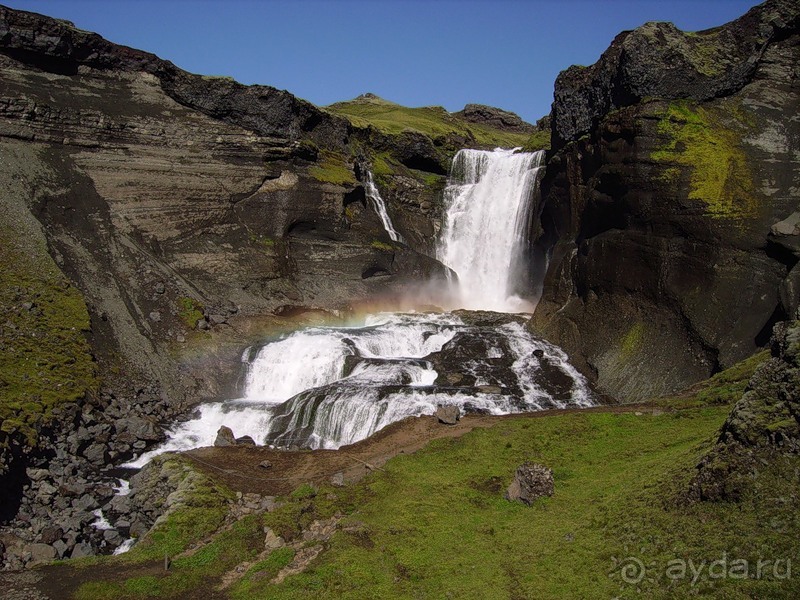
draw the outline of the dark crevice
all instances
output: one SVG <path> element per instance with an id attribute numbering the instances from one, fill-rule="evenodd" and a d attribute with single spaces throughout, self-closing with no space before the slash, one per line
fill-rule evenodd
<path id="1" fill-rule="evenodd" d="M 361 204 L 366 209 L 366 195 L 365 190 L 363 186 L 358 186 L 350 192 L 345 193 L 343 200 L 343 205 L 345 208 L 349 205 L 357 202 Z"/>
<path id="2" fill-rule="evenodd" d="M 765 347 L 769 344 L 774 326 L 779 322 L 787 320 L 789 317 L 786 313 L 782 305 L 778 304 L 770 317 L 760 332 L 756 335 L 755 340 L 756 345 L 761 348 Z"/>
<path id="3" fill-rule="evenodd" d="M 362 279 L 366 279 L 381 276 L 389 276 L 392 274 L 384 268 L 379 266 L 372 266 L 365 269 L 362 273 Z"/>
<path id="4" fill-rule="evenodd" d="M 770 239 L 768 239 L 764 250 L 767 256 L 775 261 L 779 262 L 787 267 L 787 272 L 791 270 L 798 262 L 798 257 L 793 251 L 782 244 Z"/>
<path id="5" fill-rule="evenodd" d="M 61 75 L 70 76 L 77 75 L 79 65 L 77 61 L 47 55 L 22 49 L 14 48 L 6 48 L 3 53 L 17 61 L 45 72 Z"/>

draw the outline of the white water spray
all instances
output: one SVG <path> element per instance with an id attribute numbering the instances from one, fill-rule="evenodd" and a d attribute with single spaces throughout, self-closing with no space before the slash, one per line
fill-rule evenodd
<path id="1" fill-rule="evenodd" d="M 387 211 L 385 203 L 374 181 L 373 175 L 371 171 L 367 171 L 367 175 L 365 185 L 365 192 L 366 196 L 382 223 L 385 229 L 392 241 L 404 243 L 404 239 L 395 229 Z"/>
<path id="2" fill-rule="evenodd" d="M 545 151 L 533 153 L 521 153 L 510 150 L 483 151 L 479 150 L 461 150 L 455 156 L 445 195 L 445 215 L 437 256 L 439 260 L 457 273 L 459 280 L 459 306 L 464 308 L 511 312 L 530 311 L 533 307 L 517 296 L 520 272 L 525 268 L 532 214 L 532 200 Z"/>

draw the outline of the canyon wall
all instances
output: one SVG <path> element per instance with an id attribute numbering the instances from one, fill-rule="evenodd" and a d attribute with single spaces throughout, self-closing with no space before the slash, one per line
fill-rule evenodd
<path id="1" fill-rule="evenodd" d="M 620 398 L 637 399 L 672 393 L 740 360 L 768 342 L 773 323 L 793 315 L 798 303 L 800 232 L 800 126 L 799 120 L 800 33 L 797 2 L 770 0 L 725 26 L 696 33 L 681 32 L 669 23 L 651 23 L 619 35 L 594 66 L 566 69 L 556 81 L 551 121 L 553 148 L 549 155 L 536 234 L 536 252 L 541 263 L 547 265 L 533 327 L 566 349 L 579 365 L 596 376 L 601 389 Z"/>

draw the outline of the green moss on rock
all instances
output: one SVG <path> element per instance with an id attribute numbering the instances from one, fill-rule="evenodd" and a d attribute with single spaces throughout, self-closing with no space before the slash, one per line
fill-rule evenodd
<path id="1" fill-rule="evenodd" d="M 683 169 L 689 169 L 689 199 L 703 202 L 708 215 L 715 218 L 743 218 L 752 216 L 758 208 L 753 179 L 748 160 L 741 144 L 742 134 L 723 123 L 716 110 L 687 101 L 677 101 L 670 104 L 662 114 L 657 129 L 665 142 L 650 155 L 652 159 L 666 165 L 661 178 L 674 185 Z M 749 123 L 738 120 L 745 128 Z"/>
<path id="2" fill-rule="evenodd" d="M 337 185 L 353 185 L 357 182 L 351 166 L 348 162 L 345 156 L 339 153 L 328 151 L 322 151 L 319 156 L 318 163 L 313 166 L 309 169 L 309 174 L 315 179 L 322 182 Z"/>
<path id="3" fill-rule="evenodd" d="M 204 318 L 203 307 L 201 303 L 189 297 L 182 297 L 178 299 L 179 315 L 186 326 L 191 329 L 194 329 L 198 321 Z"/>
<path id="4" fill-rule="evenodd" d="M 0 229 L 0 302 L 4 315 L 0 328 L 0 427 L 6 434 L 20 429 L 32 445 L 36 441 L 36 425 L 48 419 L 52 409 L 62 403 L 80 400 L 98 388 L 97 370 L 87 338 L 90 327 L 89 313 L 81 294 L 65 277 L 46 254 L 37 255 L 17 244 L 17 233 L 3 225 Z"/>

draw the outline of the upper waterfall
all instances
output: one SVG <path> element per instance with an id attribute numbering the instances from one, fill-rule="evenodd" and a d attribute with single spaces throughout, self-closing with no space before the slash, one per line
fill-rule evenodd
<path id="1" fill-rule="evenodd" d="M 494 151 L 462 150 L 455 155 L 445 194 L 445 208 L 444 221 L 437 251 L 437 258 L 457 273 L 459 279 L 457 304 L 462 308 L 491 310 L 503 312 L 528 311 L 533 306 L 518 295 L 526 288 L 527 257 L 533 206 L 531 201 L 535 191 L 545 151 L 526 153 L 499 149 Z"/>

